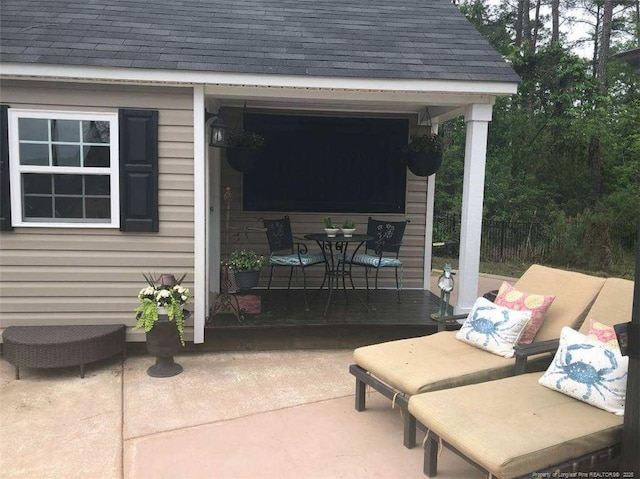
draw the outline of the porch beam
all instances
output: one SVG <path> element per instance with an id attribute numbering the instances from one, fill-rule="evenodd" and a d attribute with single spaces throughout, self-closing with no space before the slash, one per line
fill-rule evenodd
<path id="1" fill-rule="evenodd" d="M 321 88 L 308 89 L 287 87 L 283 88 L 258 86 L 231 86 L 211 85 L 206 87 L 205 94 L 214 96 L 224 102 L 225 106 L 243 105 L 245 101 L 256 102 L 252 106 L 269 105 L 269 101 L 275 100 L 285 102 L 305 101 L 305 106 L 309 101 L 326 102 L 333 101 L 337 102 L 352 101 L 356 103 L 371 103 L 378 106 L 398 104 L 413 107 L 413 111 L 417 111 L 427 105 L 436 105 L 446 107 L 462 107 L 469 104 L 492 104 L 495 95 L 470 90 L 465 92 L 427 91 L 410 91 L 356 90 Z M 336 103 L 335 107 L 339 107 L 341 103 Z"/>
<path id="2" fill-rule="evenodd" d="M 433 121 L 440 123 L 465 115 L 466 106 L 452 105 L 454 106 L 441 106 L 431 107 L 429 110 Z M 493 98 L 491 103 L 493 105 Z"/>
<path id="3" fill-rule="evenodd" d="M 479 270 L 485 173 L 488 130 L 488 124 L 492 116 L 492 106 L 483 104 L 473 104 L 468 106 L 465 112 L 466 136 L 461 224 L 457 303 L 454 309 L 454 314 L 462 314 L 470 311 L 478 295 Z"/>

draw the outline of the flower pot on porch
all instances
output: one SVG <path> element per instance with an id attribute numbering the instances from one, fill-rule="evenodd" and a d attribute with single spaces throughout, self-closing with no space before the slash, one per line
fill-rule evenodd
<path id="1" fill-rule="evenodd" d="M 240 290 L 249 290 L 257 286 L 259 279 L 260 271 L 252 270 L 254 271 L 242 271 L 234 272 L 235 282 L 237 286 Z"/>
<path id="2" fill-rule="evenodd" d="M 230 147 L 226 149 L 226 157 L 229 164 L 236 171 L 247 174 L 260 159 L 262 155 L 262 150 L 260 149 L 238 146 L 236 147 Z"/>
<path id="3" fill-rule="evenodd" d="M 151 330 L 146 333 L 146 343 L 148 352 L 152 355 L 156 357 L 156 363 L 147 370 L 148 375 L 154 377 L 171 377 L 181 373 L 183 369 L 181 365 L 175 363 L 173 355 L 182 349 L 179 333 L 175 321 L 169 320 L 166 308 L 158 307 L 158 319 Z M 184 310 L 185 318 L 189 316 L 190 312 Z"/>

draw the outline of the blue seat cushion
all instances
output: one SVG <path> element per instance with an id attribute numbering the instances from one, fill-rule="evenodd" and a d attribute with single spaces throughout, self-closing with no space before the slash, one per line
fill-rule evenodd
<path id="1" fill-rule="evenodd" d="M 277 255 L 271 255 L 269 258 L 269 264 L 273 266 L 307 266 L 324 262 L 324 257 L 322 253 L 310 254 L 303 254 L 299 256 L 295 254 Z"/>
<path id="2" fill-rule="evenodd" d="M 348 255 L 347 259 L 344 258 L 344 254 L 339 255 L 339 260 L 348 263 L 357 264 L 376 268 L 385 267 L 401 267 L 402 263 L 400 259 L 394 258 L 384 258 L 386 257 L 379 258 L 378 256 L 361 253 L 360 254 Z"/>

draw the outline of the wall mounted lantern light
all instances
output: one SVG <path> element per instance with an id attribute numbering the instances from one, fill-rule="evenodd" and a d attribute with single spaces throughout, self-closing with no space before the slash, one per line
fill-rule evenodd
<path id="1" fill-rule="evenodd" d="M 209 146 L 223 148 L 226 146 L 227 136 L 227 132 L 228 128 L 226 124 L 219 115 L 211 113 L 205 110 L 205 124 L 213 119 L 210 124 L 209 129 L 210 129 L 209 140 Z"/>

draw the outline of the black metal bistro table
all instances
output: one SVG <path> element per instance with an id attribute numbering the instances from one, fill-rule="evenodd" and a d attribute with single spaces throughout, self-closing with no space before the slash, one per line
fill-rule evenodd
<path id="1" fill-rule="evenodd" d="M 324 312 L 325 317 L 327 313 L 333 296 L 333 291 L 339 288 L 339 281 L 342 280 L 342 288 L 347 299 L 346 283 L 345 278 L 351 276 L 351 268 L 346 266 L 345 262 L 339 260 L 336 256 L 343 255 L 346 257 L 350 244 L 358 244 L 353 248 L 352 255 L 366 242 L 373 239 L 373 237 L 365 234 L 355 234 L 351 236 L 346 236 L 339 234 L 332 236 L 325 234 L 306 234 L 305 239 L 316 241 L 320 248 L 324 256 L 325 262 L 325 278 L 328 278 L 328 296 Z M 367 305 L 358 294 L 351 280 L 354 294 L 367 311 L 369 310 Z"/>

